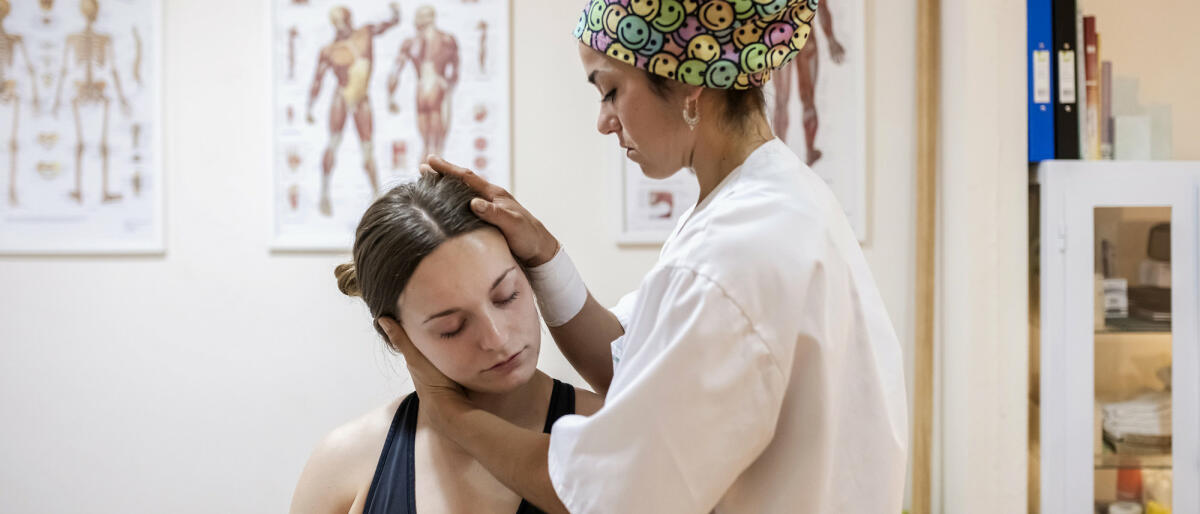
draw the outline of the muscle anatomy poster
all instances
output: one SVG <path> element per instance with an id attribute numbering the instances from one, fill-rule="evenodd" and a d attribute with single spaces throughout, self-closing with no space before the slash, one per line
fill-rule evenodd
<path id="1" fill-rule="evenodd" d="M 344 250 L 350 247 L 357 222 L 370 202 L 390 186 L 416 178 L 423 158 L 432 154 L 469 167 L 502 187 L 510 187 L 509 1 L 505 0 L 400 1 L 352 0 L 273 0 L 273 158 L 275 216 L 274 248 L 285 250 Z"/>

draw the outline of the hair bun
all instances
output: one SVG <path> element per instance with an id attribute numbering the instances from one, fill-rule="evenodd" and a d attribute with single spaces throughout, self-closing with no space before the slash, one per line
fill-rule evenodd
<path id="1" fill-rule="evenodd" d="M 345 295 L 353 297 L 357 297 L 361 296 L 361 291 L 358 284 L 355 264 L 353 262 L 338 265 L 334 271 L 339 290 Z"/>

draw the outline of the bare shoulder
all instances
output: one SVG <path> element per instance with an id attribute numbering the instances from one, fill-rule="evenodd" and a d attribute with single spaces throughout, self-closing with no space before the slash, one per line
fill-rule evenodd
<path id="1" fill-rule="evenodd" d="M 396 410 L 402 399 L 396 399 L 342 425 L 332 430 L 317 444 L 302 473 L 293 497 L 291 514 L 321 514 L 333 512 L 345 513 L 351 508 L 360 492 L 369 486 L 381 451 Z"/>
<path id="2" fill-rule="evenodd" d="M 598 394 L 582 388 L 576 387 L 576 414 L 587 416 L 591 415 L 598 411 L 604 404 L 604 398 Z"/>
<path id="3" fill-rule="evenodd" d="M 332 430 L 322 441 L 318 449 L 328 449 L 348 457 L 364 456 L 368 454 L 374 459 L 378 457 L 396 411 L 403 398 L 397 398 L 385 404 L 381 405 L 354 419 Z"/>

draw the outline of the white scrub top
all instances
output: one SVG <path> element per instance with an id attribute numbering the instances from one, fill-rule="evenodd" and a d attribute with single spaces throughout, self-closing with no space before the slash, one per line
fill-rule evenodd
<path id="1" fill-rule="evenodd" d="M 553 426 L 548 457 L 549 474 L 557 494 L 571 513 L 850 513 L 889 514 L 901 512 L 906 469 L 907 421 L 903 358 L 894 330 L 856 238 L 831 190 L 778 138 L 759 147 L 702 202 L 683 217 L 638 291 L 625 297 L 614 310 L 626 333 L 613 344 L 614 374 L 603 408 L 590 417 L 564 416 Z"/>

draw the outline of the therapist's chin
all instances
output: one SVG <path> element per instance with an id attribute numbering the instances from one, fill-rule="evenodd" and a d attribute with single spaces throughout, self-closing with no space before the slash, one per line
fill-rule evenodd
<path id="1" fill-rule="evenodd" d="M 675 167 L 660 166 L 649 163 L 637 162 L 642 171 L 643 176 L 653 180 L 664 180 L 671 177 L 683 168 Z"/>

